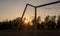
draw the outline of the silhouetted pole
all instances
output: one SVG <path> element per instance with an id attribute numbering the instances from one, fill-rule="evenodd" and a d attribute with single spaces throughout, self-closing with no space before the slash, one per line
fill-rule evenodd
<path id="1" fill-rule="evenodd" d="M 60 0 L 58 1 L 57 1 L 45 4 L 37 6 L 36 5 L 37 8 L 46 6 L 54 4 L 60 3 Z"/>
<path id="2" fill-rule="evenodd" d="M 22 26 L 22 20 L 24 15 L 28 5 L 28 3 L 25 8 L 21 17 L 21 19 L 19 24 L 17 28 L 17 30 L 20 30 L 20 23 Z"/>
<path id="3" fill-rule="evenodd" d="M 24 10 L 21 18 L 23 19 L 23 17 L 27 8 L 28 5 L 27 4 Z"/>
<path id="4" fill-rule="evenodd" d="M 22 20 L 24 16 L 26 10 L 28 6 L 34 7 L 36 7 L 32 5 L 27 3 L 25 8 L 21 17 L 21 23 L 20 22 L 17 28 L 18 31 L 20 27 L 20 23 L 21 25 L 22 24 Z"/>
<path id="5" fill-rule="evenodd" d="M 34 19 L 35 17 L 34 28 L 34 36 L 37 36 L 37 8 L 35 6 L 35 15 Z"/>

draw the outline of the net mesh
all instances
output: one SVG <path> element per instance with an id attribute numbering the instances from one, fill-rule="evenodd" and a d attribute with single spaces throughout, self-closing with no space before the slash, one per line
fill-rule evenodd
<path id="1" fill-rule="evenodd" d="M 37 13 L 38 16 L 41 16 L 42 21 L 46 16 L 50 15 L 48 16 L 56 16 L 56 18 L 59 14 L 60 16 L 60 2 L 59 4 L 55 4 L 42 7 L 38 8 Z"/>
<path id="2" fill-rule="evenodd" d="M 60 3 L 57 4 L 53 4 L 53 5 L 48 5 L 49 6 L 39 7 L 39 8 L 38 7 L 36 12 L 37 12 L 36 14 L 37 14 L 37 19 L 36 22 L 34 22 L 34 17 L 35 17 L 35 8 L 34 7 L 28 6 L 25 12 L 24 17 L 23 18 L 24 20 L 23 21 L 24 21 L 24 27 L 26 31 L 29 31 L 29 30 L 34 30 L 34 28 L 33 28 L 34 26 L 33 25 L 34 25 L 34 23 L 38 25 L 36 25 L 37 26 L 36 29 L 40 29 L 40 25 L 39 24 L 41 24 L 42 25 L 43 23 L 41 21 L 45 21 L 46 16 L 50 16 L 51 17 L 54 16 L 52 19 L 52 20 L 55 20 L 55 15 L 56 17 L 60 16 Z M 48 28 L 48 27 L 43 25 L 44 26 L 44 29 Z M 51 28 L 50 26 L 49 28 Z M 48 18 L 46 19 L 47 20 Z M 55 29 L 55 26 L 54 29 Z M 56 19 L 57 20 L 57 18 Z M 47 23 L 45 22 L 45 23 Z M 37 23 L 36 23 L 37 22 Z M 50 22 L 51 23 L 51 22 Z M 42 23 L 42 24 L 41 24 Z M 56 25 L 55 25 L 56 26 Z"/>

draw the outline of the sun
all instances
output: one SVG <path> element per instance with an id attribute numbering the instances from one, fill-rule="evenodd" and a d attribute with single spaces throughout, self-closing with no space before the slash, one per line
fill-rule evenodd
<path id="1" fill-rule="evenodd" d="M 27 19 L 23 22 L 26 24 L 30 23 L 29 22 L 29 20 Z"/>
<path id="2" fill-rule="evenodd" d="M 24 24 L 28 24 L 30 21 L 30 19 L 26 17 L 25 16 L 24 23 Z"/>
<path id="3" fill-rule="evenodd" d="M 28 25 L 32 26 L 33 25 L 32 20 L 32 18 L 30 17 L 24 17 L 23 21 L 24 25 Z"/>
<path id="4" fill-rule="evenodd" d="M 25 25 L 34 25 L 32 23 L 32 19 L 28 17 L 24 17 L 26 18 L 23 20 Z"/>

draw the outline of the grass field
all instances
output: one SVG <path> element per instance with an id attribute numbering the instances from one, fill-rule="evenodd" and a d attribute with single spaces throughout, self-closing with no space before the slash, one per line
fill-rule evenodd
<path id="1" fill-rule="evenodd" d="M 35 34 L 33 31 L 27 32 L 21 31 L 9 30 L 4 30 L 0 31 L 0 36 L 60 36 L 60 30 L 45 30 L 37 31 Z"/>

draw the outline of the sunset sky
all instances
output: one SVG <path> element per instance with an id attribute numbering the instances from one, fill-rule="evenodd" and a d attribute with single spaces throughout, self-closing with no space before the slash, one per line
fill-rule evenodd
<path id="1" fill-rule="evenodd" d="M 18 17 L 22 17 L 21 16 L 26 5 L 28 3 L 33 5 L 36 6 L 48 3 L 56 1 L 59 1 L 57 0 L 0 0 L 0 21 L 3 20 L 7 19 L 10 20 L 14 19 Z M 39 15 L 43 17 L 42 18 L 47 15 L 59 15 L 60 13 L 60 3 L 52 5 L 49 6 L 43 7 L 37 9 L 38 11 L 37 12 L 38 17 Z M 25 14 L 28 18 L 28 16 L 32 16 L 33 18 L 34 14 L 34 8 L 33 8 L 29 6 L 28 7 L 26 11 L 26 14 Z"/>

